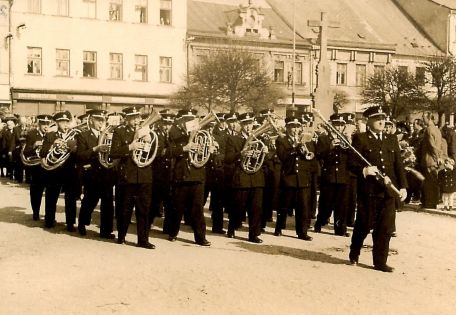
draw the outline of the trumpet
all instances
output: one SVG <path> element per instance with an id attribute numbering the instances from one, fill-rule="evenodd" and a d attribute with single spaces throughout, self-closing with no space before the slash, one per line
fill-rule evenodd
<path id="1" fill-rule="evenodd" d="M 248 174 L 254 174 L 262 167 L 266 153 L 265 148 L 266 146 L 258 137 L 266 133 L 273 131 L 274 133 L 278 133 L 278 129 L 270 117 L 268 117 L 267 121 L 261 126 L 254 130 L 247 140 L 241 152 L 249 152 L 243 156 L 241 162 L 241 169 Z"/>
<path id="2" fill-rule="evenodd" d="M 61 141 L 56 141 L 51 147 L 48 153 L 45 158 L 41 159 L 41 165 L 44 169 L 49 171 L 57 168 L 61 166 L 66 162 L 69 157 L 71 152 L 67 142 L 73 141 L 78 134 L 89 128 L 88 123 L 86 122 L 75 127 L 69 130 Z"/>
<path id="3" fill-rule="evenodd" d="M 211 154 L 209 151 L 210 147 L 214 146 L 214 140 L 210 132 L 206 130 L 202 130 L 202 128 L 211 122 L 215 121 L 220 122 L 216 115 L 212 110 L 203 118 L 199 121 L 199 125 L 197 130 L 193 131 L 191 135 L 189 140 L 189 144 L 193 143 L 196 149 L 189 151 L 189 158 L 190 162 L 194 167 L 199 168 L 203 167 L 209 160 Z"/>
<path id="4" fill-rule="evenodd" d="M 155 131 L 152 130 L 150 131 L 151 139 L 150 143 L 143 138 L 138 138 L 137 132 L 134 137 L 134 141 L 138 141 L 143 144 L 143 148 L 134 150 L 132 158 L 136 165 L 141 168 L 149 166 L 155 158 L 157 152 L 158 146 L 158 136 Z M 138 129 L 150 126 L 161 119 L 160 113 L 154 111 L 142 122 Z"/>

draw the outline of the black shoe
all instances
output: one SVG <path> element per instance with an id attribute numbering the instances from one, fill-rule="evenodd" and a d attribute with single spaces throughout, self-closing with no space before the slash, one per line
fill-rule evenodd
<path id="1" fill-rule="evenodd" d="M 139 247 L 147 249 L 155 249 L 155 245 L 148 242 L 146 243 L 139 243 L 138 242 L 137 247 Z"/>
<path id="2" fill-rule="evenodd" d="M 314 232 L 316 233 L 320 233 L 321 231 L 321 226 L 319 224 L 315 224 L 314 228 Z"/>
<path id="3" fill-rule="evenodd" d="M 87 233 L 85 225 L 78 225 L 78 230 L 80 235 L 85 236 Z"/>
<path id="4" fill-rule="evenodd" d="M 51 223 L 46 222 L 44 226 L 46 228 L 54 228 L 55 226 L 55 222 Z"/>
<path id="5" fill-rule="evenodd" d="M 235 231 L 233 230 L 228 230 L 227 235 L 228 238 L 235 238 Z"/>
<path id="6" fill-rule="evenodd" d="M 299 239 L 307 241 L 312 241 L 313 239 L 312 237 L 306 234 L 302 234 L 304 235 L 299 235 L 298 238 Z"/>
<path id="7" fill-rule="evenodd" d="M 169 236 L 168 239 L 168 241 L 173 242 L 177 241 L 177 237 Z"/>
<path id="8" fill-rule="evenodd" d="M 358 264 L 359 256 L 356 256 L 350 253 L 349 256 L 350 265 L 356 265 Z"/>
<path id="9" fill-rule="evenodd" d="M 203 240 L 195 242 L 197 245 L 204 246 L 211 246 L 211 241 L 210 243 L 207 239 L 203 239 Z"/>
<path id="10" fill-rule="evenodd" d="M 115 239 L 115 235 L 113 233 L 107 234 L 103 234 L 105 233 L 101 234 L 100 232 L 100 238 L 107 239 Z"/>
<path id="11" fill-rule="evenodd" d="M 212 233 L 218 234 L 222 234 L 222 235 L 226 234 L 226 231 L 222 228 L 213 228 L 212 231 Z"/>
<path id="12" fill-rule="evenodd" d="M 386 272 L 393 272 L 394 270 L 394 268 L 389 266 L 385 264 L 386 265 L 378 265 L 374 266 L 374 269 L 379 271 Z"/>
<path id="13" fill-rule="evenodd" d="M 349 232 L 345 232 L 343 236 L 348 237 L 350 237 L 350 233 Z"/>
<path id="14" fill-rule="evenodd" d="M 125 243 L 125 238 L 121 237 L 117 239 L 117 244 L 125 244 L 126 242 Z"/>
<path id="15" fill-rule="evenodd" d="M 255 237 L 251 237 L 249 238 L 249 242 L 256 243 L 258 244 L 263 243 L 263 240 L 256 236 Z"/>
<path id="16" fill-rule="evenodd" d="M 278 230 L 276 230 L 275 229 L 274 236 L 282 236 L 282 231 Z"/>
<path id="17" fill-rule="evenodd" d="M 73 224 L 68 224 L 67 227 L 67 231 L 70 232 L 75 232 L 76 230 L 76 229 Z"/>
<path id="18" fill-rule="evenodd" d="M 33 216 L 33 220 L 35 221 L 39 221 L 40 217 L 39 218 L 39 214 L 35 214 L 34 212 Z"/>
<path id="19" fill-rule="evenodd" d="M 392 232 L 391 237 L 397 237 L 397 232 Z"/>

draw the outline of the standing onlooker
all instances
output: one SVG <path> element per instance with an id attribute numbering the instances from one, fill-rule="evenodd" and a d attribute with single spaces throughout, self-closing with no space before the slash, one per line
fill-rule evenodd
<path id="1" fill-rule="evenodd" d="M 434 122 L 434 118 L 433 113 L 427 112 L 423 114 L 423 121 L 426 127 L 424 132 L 421 146 L 420 161 L 421 168 L 425 179 L 423 183 L 422 200 L 422 207 L 427 208 L 436 209 L 439 198 L 438 181 L 438 168 L 439 160 L 442 155 L 442 136 L 440 131 Z"/>
<path id="2" fill-rule="evenodd" d="M 442 196 L 444 206 L 444 210 L 452 210 L 453 206 L 454 192 L 456 192 L 456 171 L 454 168 L 454 160 L 450 158 L 446 158 L 444 162 L 444 169 L 439 172 L 438 175 L 439 185 Z"/>
<path id="3" fill-rule="evenodd" d="M 3 153 L 5 157 L 7 171 L 7 175 L 10 179 L 14 179 L 13 166 L 13 152 L 15 148 L 15 142 L 14 129 L 16 121 L 16 117 L 13 116 L 4 118 L 6 122 L 6 127 L 3 129 L 2 144 Z"/>

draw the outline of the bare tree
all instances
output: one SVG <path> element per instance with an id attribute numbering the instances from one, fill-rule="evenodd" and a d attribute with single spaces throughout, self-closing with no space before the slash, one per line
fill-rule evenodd
<path id="1" fill-rule="evenodd" d="M 272 82 L 271 78 L 265 69 L 260 67 L 260 61 L 255 56 L 248 52 L 241 50 L 235 49 L 233 50 L 222 50 L 216 51 L 210 54 L 205 61 L 195 66 L 188 75 L 188 82 L 187 86 L 181 88 L 173 97 L 175 102 L 182 107 L 195 107 L 204 108 L 208 110 L 229 110 L 234 111 L 238 110 L 242 107 L 246 107 L 255 111 L 274 106 L 283 95 L 279 89 Z"/>
<path id="2" fill-rule="evenodd" d="M 430 75 L 426 81 L 428 83 L 433 87 L 434 91 L 430 98 L 431 104 L 431 109 L 437 111 L 440 117 L 445 113 L 454 112 L 456 109 L 454 102 L 456 97 L 456 63 L 453 57 L 436 57 L 426 63 L 426 70 Z"/>
<path id="3" fill-rule="evenodd" d="M 364 103 L 370 103 L 380 105 L 386 105 L 390 106 L 392 116 L 395 117 L 402 114 L 407 114 L 414 110 L 423 108 L 426 103 L 425 93 L 420 82 L 409 72 L 396 67 L 392 67 L 382 71 L 378 71 L 368 78 L 367 84 L 362 94 Z"/>

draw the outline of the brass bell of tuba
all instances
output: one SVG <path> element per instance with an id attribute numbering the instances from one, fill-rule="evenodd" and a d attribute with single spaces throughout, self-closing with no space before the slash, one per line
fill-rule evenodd
<path id="1" fill-rule="evenodd" d="M 249 174 L 253 174 L 257 172 L 262 166 L 266 155 L 265 150 L 266 145 L 258 137 L 266 133 L 271 132 L 278 133 L 278 129 L 270 117 L 268 117 L 266 122 L 262 125 L 253 131 L 247 140 L 242 150 L 249 153 L 243 156 L 241 160 L 241 167 L 243 171 Z"/>
<path id="2" fill-rule="evenodd" d="M 22 163 L 26 166 L 35 166 L 40 164 L 41 163 L 41 159 L 39 154 L 42 146 L 41 145 L 37 146 L 34 152 L 34 155 L 33 155 L 26 157 L 24 154 L 25 145 L 23 145 L 21 150 L 20 152 L 20 156 Z"/>
<path id="3" fill-rule="evenodd" d="M 206 125 L 214 121 L 220 122 L 217 116 L 212 110 L 204 117 L 198 122 L 198 129 L 192 132 L 190 136 L 189 143 L 195 143 L 196 149 L 189 151 L 189 160 L 192 165 L 196 168 L 201 168 L 209 161 L 211 153 L 209 151 L 211 146 L 214 146 L 214 141 L 212 135 L 206 130 L 202 130 Z"/>
<path id="4" fill-rule="evenodd" d="M 150 143 L 143 138 L 137 138 L 136 133 L 135 136 L 134 141 L 138 141 L 144 144 L 143 148 L 134 150 L 132 158 L 136 165 L 141 168 L 149 166 L 155 158 L 157 152 L 158 146 L 158 137 L 155 131 L 152 130 L 150 131 L 151 139 Z M 161 119 L 161 115 L 156 111 L 154 111 L 140 124 L 139 129 L 143 128 L 148 127 Z"/>
<path id="5" fill-rule="evenodd" d="M 68 146 L 68 142 L 75 139 L 78 134 L 89 129 L 88 122 L 79 125 L 69 130 L 64 137 L 62 142 L 54 143 L 51 147 L 46 157 L 41 160 L 41 165 L 44 169 L 48 170 L 53 170 L 61 166 L 66 162 L 70 155 L 70 149 Z"/>
<path id="6" fill-rule="evenodd" d="M 108 150 L 104 152 L 98 152 L 98 158 L 101 165 L 106 168 L 112 168 L 114 164 L 114 162 L 109 156 L 111 146 L 112 142 L 113 132 L 116 126 L 114 125 L 108 125 L 102 132 L 99 137 L 98 145 L 108 145 Z"/>

